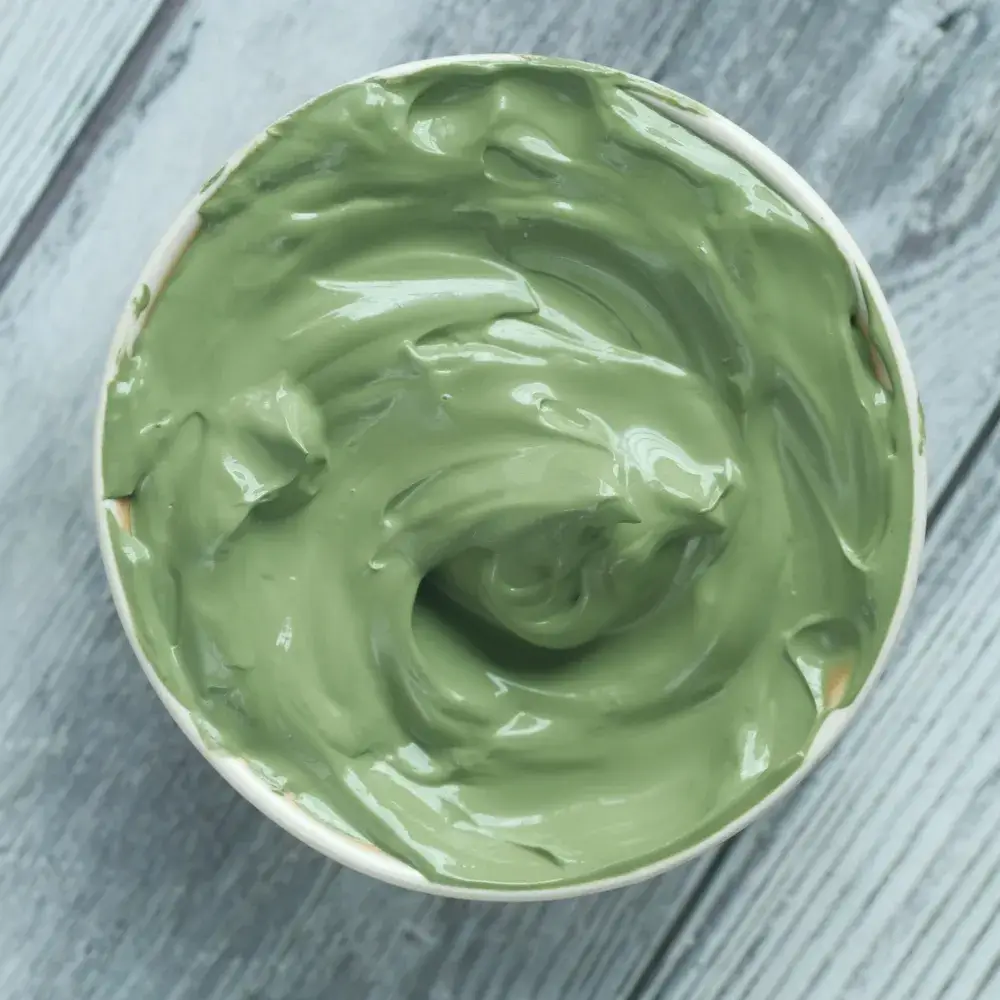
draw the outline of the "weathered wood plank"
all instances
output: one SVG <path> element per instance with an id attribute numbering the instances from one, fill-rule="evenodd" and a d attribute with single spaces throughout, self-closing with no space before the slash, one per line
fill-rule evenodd
<path id="1" fill-rule="evenodd" d="M 858 226 L 888 282 L 924 388 L 935 487 L 996 400 L 1000 349 L 991 324 L 1000 263 L 989 255 L 990 148 L 984 148 L 967 187 L 954 149 L 957 111 L 990 81 L 988 67 L 973 58 L 984 43 L 978 13 L 946 32 L 936 26 L 944 7 L 786 0 L 763 7 L 754 0 L 550 0 L 372 0 L 362 5 L 317 0 L 279 8 L 263 0 L 205 0 L 182 11 L 123 116 L 115 123 L 0 300 L 0 412 L 10 415 L 0 459 L 1 634 L 6 654 L 0 668 L 0 898 L 17 901 L 14 918 L 0 917 L 0 995 L 52 997 L 279 998 L 604 998 L 626 993 L 679 914 L 703 870 L 695 868 L 607 897 L 527 908 L 445 902 L 390 889 L 321 861 L 254 813 L 199 760 L 157 704 L 124 645 L 99 570 L 88 498 L 90 414 L 108 335 L 141 262 L 178 207 L 229 151 L 286 108 L 351 75 L 422 54 L 473 49 L 562 51 L 653 74 L 717 105 L 791 157 Z M 967 272 L 955 248 L 964 240 L 979 270 Z M 891 43 L 899 24 L 911 25 L 912 43 Z M 959 317 L 942 340 L 942 316 Z"/>
<path id="2" fill-rule="evenodd" d="M 92 0 L 86 3 L 63 0 L 6 0 L 0 8 L 0 252 L 1 256 L 122 64 L 160 6 L 160 0 Z"/>

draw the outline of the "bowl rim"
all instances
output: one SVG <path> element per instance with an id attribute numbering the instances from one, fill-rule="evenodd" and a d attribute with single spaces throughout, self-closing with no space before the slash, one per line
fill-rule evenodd
<path id="1" fill-rule="evenodd" d="M 117 372 L 120 360 L 143 328 L 149 309 L 200 226 L 199 208 L 248 154 L 269 137 L 267 128 L 229 158 L 223 166 L 181 210 L 146 262 L 114 331 L 102 380 L 94 429 L 93 486 L 100 550 L 113 600 L 126 635 L 146 677 L 174 721 L 205 758 L 234 789 L 279 826 L 326 857 L 355 870 L 400 887 L 453 898 L 492 901 L 539 901 L 571 898 L 635 884 L 674 869 L 728 840 L 793 791 L 828 753 L 869 694 L 886 663 L 915 590 L 927 516 L 927 470 L 923 425 L 916 382 L 897 324 L 870 265 L 841 221 L 815 190 L 777 154 L 724 116 L 669 88 L 638 75 L 581 60 L 506 53 L 434 57 L 399 64 L 349 80 L 331 90 L 368 81 L 395 78 L 435 67 L 519 62 L 613 72 L 663 98 L 662 114 L 750 166 L 759 176 L 828 233 L 862 278 L 871 304 L 882 319 L 897 370 L 908 417 L 912 454 L 913 483 L 912 518 L 906 567 L 901 590 L 887 633 L 867 679 L 851 704 L 832 711 L 817 730 L 801 764 L 770 793 L 711 835 L 675 854 L 624 872 L 563 886 L 516 889 L 485 888 L 432 882 L 410 865 L 328 824 L 289 794 L 276 789 L 246 760 L 232 755 L 206 738 L 193 716 L 164 685 L 141 647 L 115 555 L 108 521 L 113 505 L 103 491 L 103 452 L 107 389 Z M 290 111 L 279 122 L 314 102 L 318 96 Z"/>

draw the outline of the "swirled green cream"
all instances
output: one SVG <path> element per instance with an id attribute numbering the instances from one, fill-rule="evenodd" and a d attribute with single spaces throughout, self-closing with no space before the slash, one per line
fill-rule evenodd
<path id="1" fill-rule="evenodd" d="M 130 498 L 130 516 L 110 526 L 139 640 L 165 684 L 215 738 L 328 821 L 411 863 L 433 881 L 495 887 L 548 887 L 632 868 L 695 844 L 761 799 L 798 766 L 827 712 L 854 699 L 871 668 L 900 594 L 910 531 L 913 469 L 907 413 L 883 327 L 854 272 L 827 234 L 742 164 L 673 121 L 669 94 L 619 73 L 573 63 L 530 60 L 438 65 L 341 87 L 281 121 L 203 204 L 201 229 L 146 312 L 147 323 L 108 387 L 103 480 L 107 498 Z"/>

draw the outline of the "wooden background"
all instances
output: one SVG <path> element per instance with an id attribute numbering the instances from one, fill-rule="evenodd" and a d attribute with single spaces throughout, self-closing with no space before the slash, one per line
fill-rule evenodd
<path id="1" fill-rule="evenodd" d="M 1000 996 L 1000 386 L 1000 0 L 137 0 L 1 0 L 0 5 L 0 922 L 0 998 L 59 1000 L 654 1000 L 986 1000 Z M 168 719 L 130 655 L 107 594 L 97 553 L 89 492 L 91 422 L 107 341 L 139 267 L 181 205 L 234 148 L 298 102 L 364 71 L 429 54 L 508 50 L 559 53 L 607 62 L 669 83 L 726 113 L 788 158 L 832 202 L 868 252 L 894 306 L 917 371 L 925 403 L 934 501 L 923 577 L 903 641 L 861 718 L 827 762 L 784 807 L 705 859 L 648 884 L 586 900 L 529 906 L 447 902 L 388 888 L 319 858 L 260 817 L 212 772 Z"/>

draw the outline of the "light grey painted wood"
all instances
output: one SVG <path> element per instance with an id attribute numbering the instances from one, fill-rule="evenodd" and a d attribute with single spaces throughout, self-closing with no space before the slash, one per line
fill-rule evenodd
<path id="1" fill-rule="evenodd" d="M 627 994 L 670 933 L 705 869 L 692 867 L 645 886 L 589 900 L 522 908 L 445 902 L 392 890 L 323 862 L 255 814 L 195 755 L 160 708 L 128 653 L 105 591 L 96 553 L 88 496 L 90 419 L 106 342 L 142 260 L 184 200 L 229 152 L 282 111 L 342 79 L 391 62 L 447 51 L 530 49 L 586 56 L 657 76 L 717 105 L 789 156 L 854 224 L 887 281 L 923 385 L 936 490 L 997 399 L 1000 343 L 994 332 L 1000 258 L 988 248 L 1000 218 L 992 207 L 994 136 L 983 114 L 970 135 L 966 112 L 997 83 L 983 49 L 990 37 L 978 10 L 951 19 L 942 4 L 731 0 L 552 0 L 543 6 L 528 0 L 301 0 L 294 2 L 207 0 L 185 6 L 120 119 L 111 127 L 0 299 L 0 558 L 6 570 L 0 585 L 0 896 L 0 997 L 271 1000 L 604 998 Z"/>
<path id="2" fill-rule="evenodd" d="M 0 7 L 0 256 L 34 203 L 158 7 L 160 0 L 91 0 L 82 3 L 65 0 L 5 0 Z"/>

